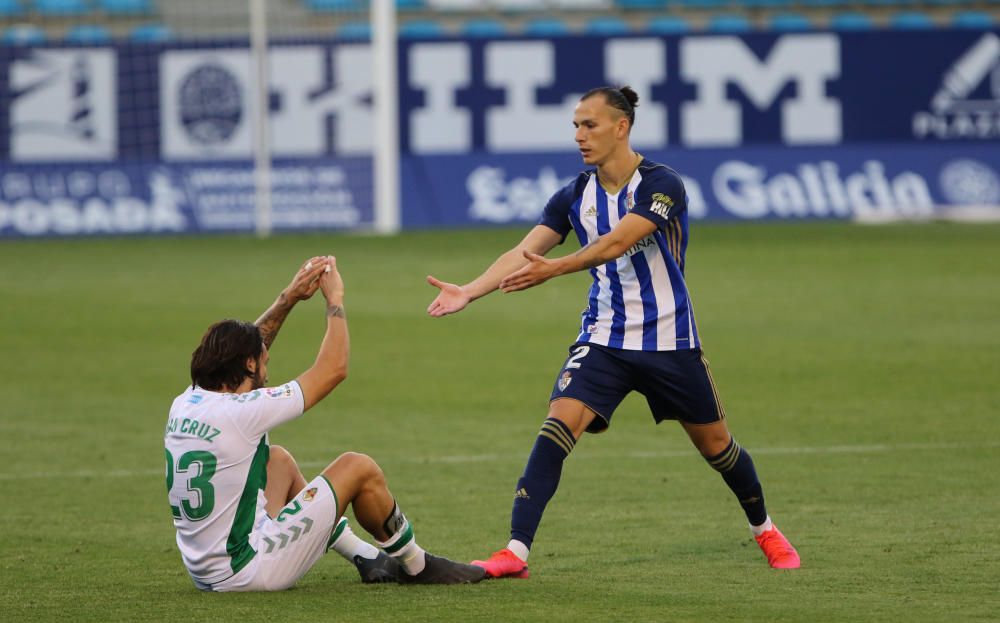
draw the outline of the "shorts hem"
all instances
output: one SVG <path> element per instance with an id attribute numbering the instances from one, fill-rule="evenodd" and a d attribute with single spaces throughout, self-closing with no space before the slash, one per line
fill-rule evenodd
<path id="1" fill-rule="evenodd" d="M 694 426 L 709 426 L 725 421 L 725 417 L 720 417 L 713 421 L 707 422 L 697 421 L 693 421 L 677 417 L 665 417 L 656 421 L 658 423 L 665 420 L 672 420 L 680 422 Z"/>
<path id="2" fill-rule="evenodd" d="M 330 482 L 325 475 L 321 474 L 319 475 L 326 483 L 334 497 L 335 509 L 335 520 L 339 515 L 339 500 L 336 492 L 334 488 Z"/>

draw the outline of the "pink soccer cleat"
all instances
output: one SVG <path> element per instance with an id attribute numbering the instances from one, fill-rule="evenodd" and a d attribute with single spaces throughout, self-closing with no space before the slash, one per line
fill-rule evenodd
<path id="1" fill-rule="evenodd" d="M 775 526 L 758 536 L 754 536 L 756 541 L 766 556 L 770 567 L 777 569 L 794 569 L 800 567 L 800 558 L 796 550 L 782 533 Z"/>
<path id="2" fill-rule="evenodd" d="M 475 560 L 470 564 L 483 568 L 488 578 L 501 578 L 505 577 L 525 579 L 530 576 L 527 563 L 519 558 L 510 550 L 505 548 L 493 553 L 487 561 Z"/>

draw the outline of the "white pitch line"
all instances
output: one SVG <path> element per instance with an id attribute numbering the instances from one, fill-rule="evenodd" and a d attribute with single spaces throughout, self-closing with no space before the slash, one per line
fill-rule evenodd
<path id="1" fill-rule="evenodd" d="M 751 455 L 854 454 L 869 454 L 908 451 L 930 451 L 953 450 L 990 449 L 1000 448 L 1000 442 L 972 443 L 928 443 L 849 445 L 801 447 L 750 448 Z M 0 482 L 22 479 L 113 478 L 164 476 L 164 470 L 118 470 L 107 471 L 85 470 L 62 472 L 0 473 Z M 454 455 L 394 458 L 385 462 L 401 462 L 419 464 L 461 464 L 511 460 L 511 457 L 492 454 L 476 455 Z M 578 454 L 575 460 L 653 459 L 697 457 L 697 452 L 692 448 L 683 450 L 661 451 L 639 451 L 616 454 Z M 318 468 L 327 466 L 330 461 L 304 461 L 298 463 L 301 468 Z"/>

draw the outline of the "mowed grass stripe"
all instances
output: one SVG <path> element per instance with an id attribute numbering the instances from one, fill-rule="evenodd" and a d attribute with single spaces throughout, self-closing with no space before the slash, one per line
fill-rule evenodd
<path id="1" fill-rule="evenodd" d="M 851 446 L 805 447 L 770 447 L 754 448 L 753 454 L 775 456 L 809 454 L 864 454 L 918 451 L 983 450 L 1000 448 L 1000 442 L 972 443 L 945 443 L 883 444 Z M 162 470 L 115 470 L 100 472 L 83 470 L 71 472 L 0 473 L 0 480 L 64 478 L 121 478 L 163 476 Z M 512 458 L 493 454 L 459 456 L 412 456 L 394 457 L 386 461 L 390 463 L 437 464 L 456 464 L 494 462 L 510 462 Z M 628 459 L 691 458 L 695 450 L 612 453 L 594 452 L 587 454 L 580 454 L 576 460 L 593 461 Z M 300 468 L 319 468 L 328 466 L 330 461 L 297 461 Z"/>

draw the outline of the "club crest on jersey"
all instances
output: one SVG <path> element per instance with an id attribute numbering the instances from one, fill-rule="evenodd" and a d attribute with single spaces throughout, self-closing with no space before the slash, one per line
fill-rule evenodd
<path id="1" fill-rule="evenodd" d="M 634 198 L 634 192 L 628 192 L 626 196 L 626 210 L 631 211 L 634 207 L 635 203 Z"/>
<path id="2" fill-rule="evenodd" d="M 668 196 L 661 193 L 654 193 L 652 196 L 652 204 L 650 208 L 652 212 L 661 216 L 664 218 L 668 218 L 670 208 L 674 205 L 674 201 Z"/>
<path id="3" fill-rule="evenodd" d="M 312 487 L 304 492 L 302 498 L 304 502 L 311 502 L 314 498 L 318 490 L 316 487 Z"/>
<path id="4" fill-rule="evenodd" d="M 287 398 L 292 396 L 290 385 L 286 384 L 279 387 L 269 388 L 265 390 L 266 396 L 272 399 Z"/>
<path id="5" fill-rule="evenodd" d="M 564 391 L 570 384 L 572 380 L 572 374 L 568 371 L 564 371 L 559 380 L 557 385 L 560 391 Z"/>

